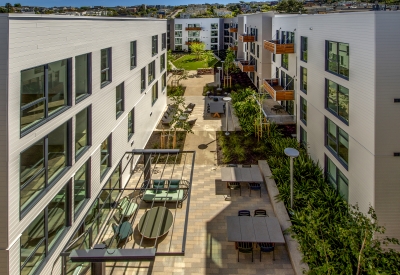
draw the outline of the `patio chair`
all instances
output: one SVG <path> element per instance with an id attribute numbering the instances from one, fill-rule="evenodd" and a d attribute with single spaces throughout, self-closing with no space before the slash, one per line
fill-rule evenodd
<path id="1" fill-rule="evenodd" d="M 240 192 L 240 197 L 241 195 L 241 184 L 238 182 L 228 182 L 227 184 L 227 188 L 231 189 L 230 190 L 230 197 L 231 195 L 231 191 L 234 190 L 238 190 L 239 188 Z"/>
<path id="2" fill-rule="evenodd" d="M 238 216 L 251 216 L 251 214 L 249 210 L 239 210 L 238 212 Z"/>
<path id="3" fill-rule="evenodd" d="M 252 253 L 252 263 L 253 261 L 253 244 L 250 242 L 239 242 L 235 244 L 238 250 L 238 263 L 239 261 L 239 252 L 244 253 Z"/>
<path id="4" fill-rule="evenodd" d="M 188 123 L 190 126 L 194 126 L 196 121 L 198 120 L 196 119 L 192 119 L 194 120 L 189 120 Z"/>
<path id="5" fill-rule="evenodd" d="M 254 217 L 268 217 L 266 210 L 262 209 L 256 209 L 258 210 L 254 210 Z"/>
<path id="6" fill-rule="evenodd" d="M 274 250 L 275 244 L 273 243 L 258 243 L 258 245 L 260 249 L 260 263 L 261 261 L 261 256 L 262 252 L 267 252 L 265 253 L 272 252 L 273 254 L 273 260 L 275 260 L 274 254 Z"/>
<path id="7" fill-rule="evenodd" d="M 251 192 L 252 190 L 255 191 L 260 191 L 260 198 L 261 196 L 261 184 L 259 183 L 251 182 L 249 183 L 248 184 L 248 188 L 250 192 L 249 191 L 249 196 L 251 196 Z"/>

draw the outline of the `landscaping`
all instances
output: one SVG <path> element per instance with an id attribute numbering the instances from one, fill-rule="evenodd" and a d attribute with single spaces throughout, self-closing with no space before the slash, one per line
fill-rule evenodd
<path id="1" fill-rule="evenodd" d="M 232 94 L 232 102 L 243 132 L 240 134 L 236 133 L 230 139 L 219 134 L 220 157 L 223 162 L 237 162 L 251 160 L 257 154 L 259 159 L 267 159 L 274 179 L 279 190 L 278 200 L 283 201 L 291 215 L 292 226 L 289 233 L 299 242 L 301 251 L 304 255 L 303 260 L 310 267 L 308 274 L 400 274 L 400 254 L 394 250 L 386 248 L 384 244 L 400 244 L 397 239 L 384 238 L 384 228 L 378 225 L 378 220 L 373 208 L 370 208 L 368 215 L 360 211 L 357 206 L 351 206 L 343 198 L 326 180 L 322 169 L 308 155 L 305 149 L 300 146 L 296 139 L 285 137 L 274 124 L 270 124 L 269 131 L 264 132 L 262 138 L 258 141 L 254 137 L 258 106 L 252 94 L 252 89 L 246 89 Z M 294 207 L 290 210 L 290 160 L 284 153 L 284 149 L 288 147 L 295 148 L 301 153 L 294 161 Z M 252 147 L 248 145 L 252 142 Z"/>
<path id="2" fill-rule="evenodd" d="M 183 96 L 185 92 L 186 88 L 187 87 L 181 86 L 183 85 L 173 86 L 167 85 L 167 95 L 168 97 L 175 96 Z"/>
<path id="3" fill-rule="evenodd" d="M 192 54 L 188 54 L 181 57 L 174 61 L 173 60 L 173 64 L 178 68 L 181 68 L 187 70 L 196 70 L 199 68 L 205 68 L 212 67 L 219 61 L 215 58 L 208 62 L 206 60 L 202 59 L 198 60 L 196 55 Z"/>

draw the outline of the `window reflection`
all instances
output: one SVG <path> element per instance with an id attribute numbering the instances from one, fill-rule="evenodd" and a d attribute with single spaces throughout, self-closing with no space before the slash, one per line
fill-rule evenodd
<path id="1" fill-rule="evenodd" d="M 77 214 L 87 197 L 87 177 L 88 177 L 87 173 L 87 169 L 88 163 L 85 163 L 76 173 L 74 177 L 74 210 L 75 214 Z"/>
<path id="2" fill-rule="evenodd" d="M 76 115 L 75 128 L 75 155 L 77 156 L 81 152 L 89 145 L 88 140 L 88 108 L 86 108 L 80 112 Z"/>
<path id="3" fill-rule="evenodd" d="M 64 229 L 66 225 L 67 203 L 67 198 L 66 185 L 60 191 L 53 200 L 49 203 L 48 208 L 48 217 L 47 219 L 48 223 L 47 228 L 48 226 L 48 237 L 49 249 L 51 249 L 54 245 L 60 236 Z"/>
<path id="4" fill-rule="evenodd" d="M 89 54 L 85 54 L 83 55 L 77 56 L 75 59 L 75 83 L 76 101 L 77 101 L 86 95 L 89 94 L 89 69 L 88 71 Z"/>
<path id="5" fill-rule="evenodd" d="M 67 123 L 65 123 L 59 127 L 52 132 L 48 136 L 48 177 L 50 183 L 63 171 L 67 164 Z"/>

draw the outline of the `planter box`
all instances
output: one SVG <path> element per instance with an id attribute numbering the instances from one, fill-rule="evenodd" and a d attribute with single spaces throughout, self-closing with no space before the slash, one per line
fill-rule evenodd
<path id="1" fill-rule="evenodd" d="M 214 73 L 214 68 L 198 68 L 197 70 L 197 74 L 200 75 L 213 75 Z"/>

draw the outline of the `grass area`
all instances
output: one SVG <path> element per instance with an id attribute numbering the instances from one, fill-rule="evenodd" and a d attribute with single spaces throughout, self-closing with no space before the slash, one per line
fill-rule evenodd
<path id="1" fill-rule="evenodd" d="M 199 68 L 204 68 L 213 67 L 218 61 L 218 60 L 214 58 L 211 62 L 207 64 L 203 59 L 199 60 L 197 60 L 195 55 L 189 54 L 188 54 L 174 61 L 173 64 L 178 68 L 182 68 L 186 70 L 195 70 Z"/>

